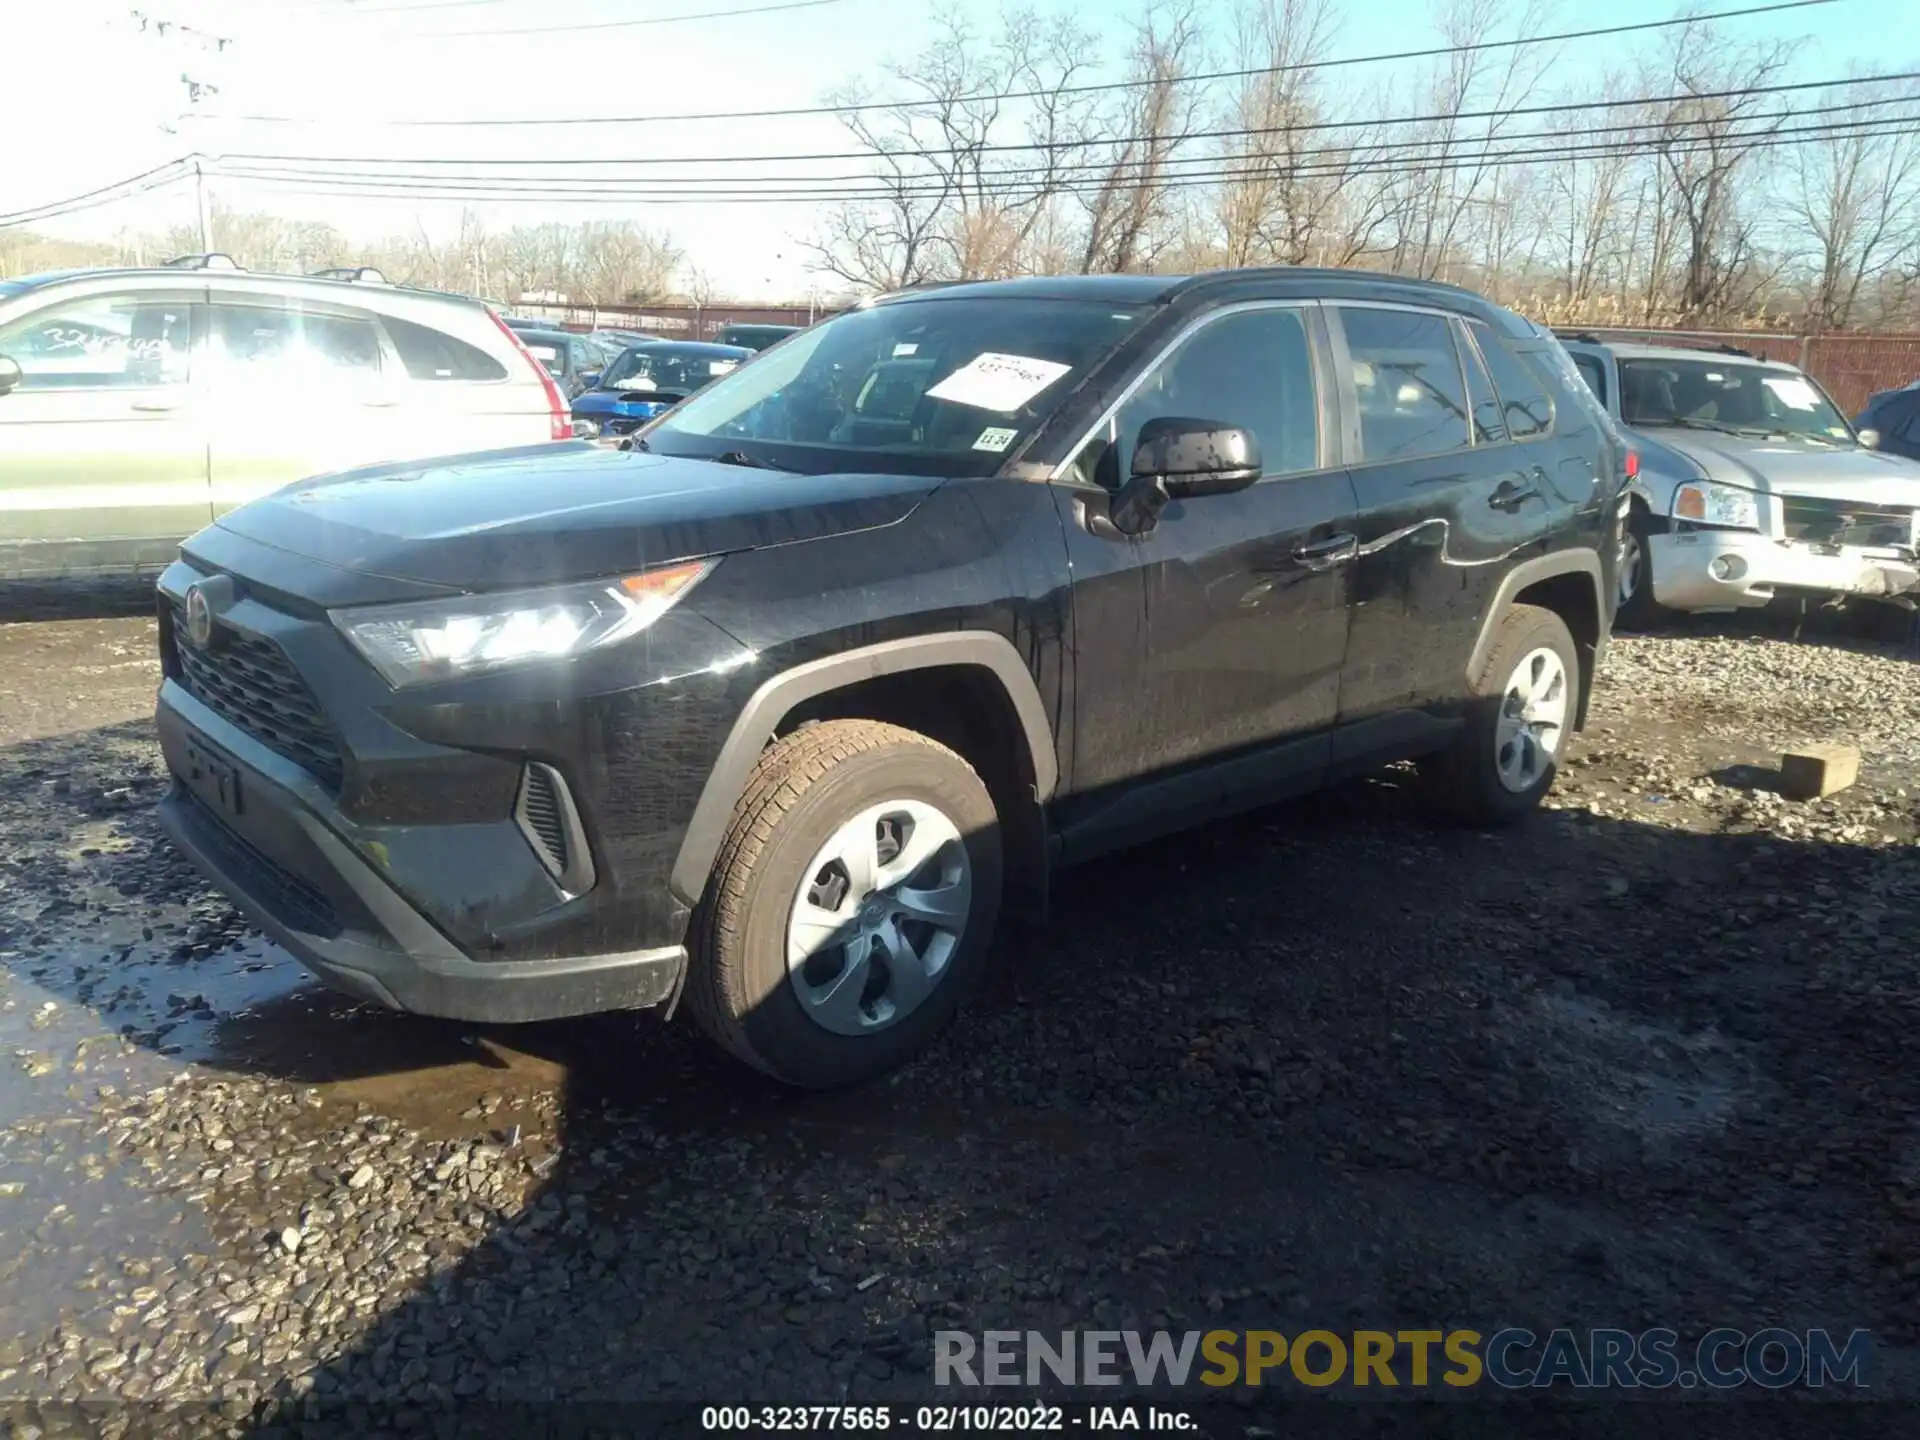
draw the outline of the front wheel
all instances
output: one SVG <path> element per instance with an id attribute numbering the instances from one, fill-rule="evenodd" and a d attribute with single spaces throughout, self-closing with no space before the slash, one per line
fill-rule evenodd
<path id="1" fill-rule="evenodd" d="M 871 1078 L 904 1063 L 949 1024 L 984 966 L 1002 895 L 1002 854 L 996 812 L 985 786 L 961 755 L 916 732 L 874 721 L 842 720 L 808 726 L 781 740 L 760 758 L 734 814 L 694 923 L 687 1000 L 702 1029 L 737 1057 L 786 1084 L 829 1089 Z"/>
<path id="2" fill-rule="evenodd" d="M 1674 613 L 1658 603 L 1654 596 L 1652 536 L 1657 532 L 1653 517 L 1645 507 L 1637 503 L 1632 507 L 1623 537 L 1617 571 L 1618 585 L 1617 623 L 1630 630 L 1643 631 L 1653 629 Z"/>
<path id="3" fill-rule="evenodd" d="M 1579 655 L 1569 629 L 1558 613 L 1538 607 L 1516 604 L 1501 618 L 1486 660 L 1472 681 L 1464 723 L 1450 748 L 1424 762 L 1421 770 L 1431 798 L 1446 814 L 1471 824 L 1505 824 L 1534 811 L 1549 788 L 1576 716 L 1580 682 Z"/>

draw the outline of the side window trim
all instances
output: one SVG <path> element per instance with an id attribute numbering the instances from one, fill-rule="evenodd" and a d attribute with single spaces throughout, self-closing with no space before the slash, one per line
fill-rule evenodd
<path id="1" fill-rule="evenodd" d="M 1462 317 L 1456 317 L 1451 327 L 1462 370 L 1469 415 L 1469 443 L 1473 449 L 1520 442 L 1512 433 L 1505 411 L 1505 403 L 1478 340 L 1474 325 Z M 1476 367 L 1495 406 L 1500 412 L 1499 436 L 1492 438 L 1483 438 L 1481 425 L 1475 413 L 1473 374 Z"/>
<path id="2" fill-rule="evenodd" d="M 1327 326 L 1337 359 L 1336 378 L 1347 422 L 1343 429 L 1348 468 L 1355 469 L 1384 464 L 1401 464 L 1473 448 L 1471 415 L 1465 416 L 1468 444 L 1419 456 L 1393 455 L 1375 458 L 1366 454 L 1362 437 L 1359 397 L 1354 383 L 1352 355 L 1346 340 L 1345 328 L 1338 315 L 1327 316 Z M 1328 309 L 1365 309 L 1417 314 L 1438 318 L 1446 323 L 1450 334 L 1461 317 L 1458 312 L 1410 303 L 1342 299 L 1326 302 Z M 1453 342 L 1463 401 L 1470 393 L 1457 337 Z"/>
<path id="3" fill-rule="evenodd" d="M 1195 335 L 1223 319 L 1242 314 L 1284 310 L 1300 312 L 1314 369 L 1316 404 L 1320 424 L 1317 439 L 1317 463 L 1314 469 L 1264 476 L 1260 484 L 1342 468 L 1342 448 L 1336 444 L 1338 413 L 1332 406 L 1331 386 L 1321 368 L 1327 357 L 1324 303 L 1317 299 L 1286 299 L 1236 302 L 1209 309 L 1191 319 L 1144 362 L 1046 477 L 1050 483 L 1068 479 L 1090 445 L 1113 441 L 1112 426 L 1119 413 L 1154 374 Z"/>

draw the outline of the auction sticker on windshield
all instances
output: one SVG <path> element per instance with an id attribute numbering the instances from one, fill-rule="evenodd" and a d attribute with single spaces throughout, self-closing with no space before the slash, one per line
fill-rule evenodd
<path id="1" fill-rule="evenodd" d="M 1034 358 L 988 351 L 975 357 L 926 392 L 929 397 L 1001 413 L 1012 413 L 1070 370 L 1070 365 Z"/>
<path id="2" fill-rule="evenodd" d="M 1762 382 L 1784 405 L 1797 410 L 1813 411 L 1819 408 L 1820 401 L 1817 393 L 1807 381 L 1794 377 L 1765 377 Z"/>
<path id="3" fill-rule="evenodd" d="M 972 448 L 979 451 L 1004 452 L 1018 435 L 1017 430 L 1003 427 L 991 427 L 982 431 Z"/>

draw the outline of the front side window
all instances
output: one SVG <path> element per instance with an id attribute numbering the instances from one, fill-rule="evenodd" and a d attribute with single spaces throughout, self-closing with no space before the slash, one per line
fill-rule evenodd
<path id="1" fill-rule="evenodd" d="M 1106 442 L 1082 473 L 1113 489 L 1129 477 L 1134 445 L 1143 426 L 1153 419 L 1180 418 L 1209 421 L 1250 431 L 1259 447 L 1264 475 L 1311 471 L 1319 466 L 1319 419 L 1311 340 L 1302 311 L 1276 307 L 1228 314 L 1204 325 L 1159 362 L 1118 411 L 1108 428 Z"/>
<path id="2" fill-rule="evenodd" d="M 1851 441 L 1854 435 L 1844 419 L 1817 387 L 1799 372 L 1719 359 L 1628 358 L 1620 360 L 1621 416 L 1629 425 L 1682 427 L 1724 431 L 1759 438 L 1781 434 L 1830 442 Z"/>
<path id="3" fill-rule="evenodd" d="M 249 385 L 341 384 L 367 380 L 379 376 L 381 351 L 378 332 L 371 317 L 308 311 L 296 305 L 263 304 L 217 303 L 212 307 L 211 336 L 227 377 Z"/>
<path id="4" fill-rule="evenodd" d="M 1393 309 L 1340 307 L 1357 403 L 1364 463 L 1440 454 L 1469 446 L 1468 414 L 1461 364 L 1448 321 L 1436 315 Z"/>
<path id="5" fill-rule="evenodd" d="M 0 355 L 10 356 L 21 368 L 21 389 L 76 389 L 184 384 L 188 380 L 192 340 L 192 298 L 185 295 L 120 293 L 69 300 L 0 327 Z"/>
<path id="6" fill-rule="evenodd" d="M 1087 301 L 1032 298 L 931 296 L 879 304 L 844 314 L 797 335 L 713 384 L 643 432 L 645 449 L 708 459 L 727 454 L 775 467 L 825 474 L 832 471 L 989 476 L 1043 424 L 1085 375 L 1142 322 L 1143 309 Z"/>

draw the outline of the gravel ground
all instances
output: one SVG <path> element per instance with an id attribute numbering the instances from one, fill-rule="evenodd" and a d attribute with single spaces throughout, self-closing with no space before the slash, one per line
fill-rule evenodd
<path id="1" fill-rule="evenodd" d="M 629 1016 L 490 1031 L 375 1012 L 314 988 L 164 846 L 150 813 L 162 772 L 149 732 L 151 622 L 138 613 L 0 625 L 0 1233 L 0 1399 L 20 1418 L 56 1399 L 217 1400 L 236 1426 L 298 1396 L 823 1402 L 927 1399 L 931 1329 L 1553 1325 L 1870 1327 L 1883 1388 L 1920 1396 L 1920 1084 L 1912 1069 L 1920 773 L 1920 660 L 1909 650 L 1739 621 L 1617 640 L 1594 716 L 1547 811 L 1517 830 L 1492 836 L 1431 828 L 1399 771 L 1124 855 L 1064 878 L 1050 927 L 1008 937 L 988 991 L 953 1035 L 902 1075 L 852 1095 L 791 1097 L 728 1065 L 679 1023 Z M 1862 783 L 1828 802 L 1790 804 L 1767 787 L 1782 744 L 1848 738 L 1867 753 Z"/>

